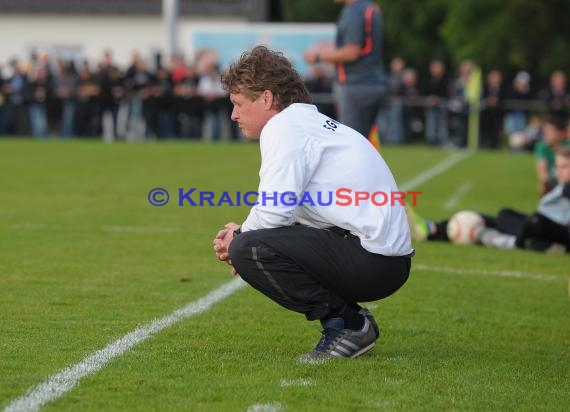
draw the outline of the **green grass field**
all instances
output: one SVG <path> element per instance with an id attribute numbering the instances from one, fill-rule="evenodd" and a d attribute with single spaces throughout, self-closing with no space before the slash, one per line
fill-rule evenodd
<path id="1" fill-rule="evenodd" d="M 320 336 L 319 324 L 306 322 L 303 316 L 282 309 L 247 286 L 199 314 L 173 324 L 79 381 L 78 385 L 42 408 L 47 411 L 374 411 L 378 410 L 561 411 L 570 409 L 570 342 L 568 281 L 569 257 L 438 243 L 419 243 L 410 281 L 395 296 L 369 304 L 384 333 L 375 348 L 364 357 L 315 365 L 298 364 L 297 356 L 313 347 Z M 226 266 L 215 259 L 210 245 L 215 232 L 229 220 L 242 221 L 249 207 L 179 207 L 176 202 L 177 188 L 215 191 L 257 190 L 259 157 L 257 144 L 152 143 L 137 145 L 106 145 L 98 142 L 9 140 L 0 140 L 0 407 L 5 408 L 27 391 L 132 331 L 202 297 L 232 279 Z M 438 220 L 464 208 L 492 214 L 505 205 L 529 212 L 536 208 L 537 197 L 532 156 L 503 153 L 479 153 L 467 157 L 448 170 L 421 184 L 417 211 Z M 383 153 L 401 185 L 454 154 L 420 147 L 386 148 Z M 157 186 L 171 192 L 170 204 L 160 208 L 149 205 L 147 193 Z"/>

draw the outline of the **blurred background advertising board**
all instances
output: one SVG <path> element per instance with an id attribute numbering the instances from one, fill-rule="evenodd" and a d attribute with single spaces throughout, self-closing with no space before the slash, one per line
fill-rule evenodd
<path id="1" fill-rule="evenodd" d="M 296 69 L 303 76 L 307 74 L 309 67 L 304 61 L 303 54 L 308 49 L 317 49 L 322 50 L 332 48 L 334 44 L 335 28 L 334 24 L 264 24 L 233 22 L 214 22 L 202 23 L 190 22 L 184 28 L 183 43 L 188 42 L 180 45 L 182 49 L 189 49 L 193 56 L 198 50 L 209 49 L 217 52 L 221 68 L 225 68 L 245 51 L 257 45 L 263 44 L 272 49 L 279 50 L 294 63 Z"/>

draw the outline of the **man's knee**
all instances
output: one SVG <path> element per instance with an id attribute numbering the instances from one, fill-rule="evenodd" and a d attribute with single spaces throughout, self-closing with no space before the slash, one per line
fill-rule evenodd
<path id="1" fill-rule="evenodd" d="M 260 280 L 266 278 L 265 271 L 272 267 L 281 259 L 278 255 L 262 238 L 267 235 L 264 230 L 255 230 L 242 233 L 234 238 L 230 244 L 228 251 L 232 265 L 244 280 L 253 286 L 263 291 L 259 285 L 264 284 L 265 280 Z"/>
<path id="2" fill-rule="evenodd" d="M 250 257 L 251 251 L 252 241 L 254 237 L 252 235 L 254 231 L 248 231 L 235 236 L 230 244 L 228 251 L 230 256 L 231 261 L 234 266 L 245 259 Z"/>
<path id="3" fill-rule="evenodd" d="M 255 272 L 263 265 L 272 265 L 279 264 L 284 260 L 280 254 L 274 249 L 272 245 L 275 238 L 272 233 L 273 229 L 263 229 L 259 230 L 255 230 L 242 233 L 234 238 L 230 244 L 228 252 L 233 266 L 239 271 L 247 272 Z"/>
<path id="4" fill-rule="evenodd" d="M 267 254 L 265 249 L 270 249 L 263 240 L 267 240 L 267 229 L 260 230 L 254 230 L 242 233 L 234 237 L 234 238 L 230 244 L 228 252 L 233 265 L 239 264 L 241 262 L 259 259 L 263 259 Z"/>

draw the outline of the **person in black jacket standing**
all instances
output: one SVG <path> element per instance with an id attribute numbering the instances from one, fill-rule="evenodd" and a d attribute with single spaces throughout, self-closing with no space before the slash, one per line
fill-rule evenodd
<path id="1" fill-rule="evenodd" d="M 503 106 L 504 92 L 502 82 L 502 74 L 497 70 L 492 70 L 487 76 L 484 86 L 483 94 L 481 120 L 481 138 L 482 136 L 481 146 L 497 150 L 500 146 L 503 129 L 503 120 L 504 114 L 502 104 Z"/>
<path id="2" fill-rule="evenodd" d="M 445 65 L 441 60 L 435 59 L 430 62 L 429 69 L 430 75 L 429 79 L 426 83 L 423 94 L 426 98 L 425 117 L 425 139 L 428 144 L 434 146 L 443 145 L 448 142 L 447 117 L 447 111 L 446 106 L 449 93 L 449 84 Z"/>

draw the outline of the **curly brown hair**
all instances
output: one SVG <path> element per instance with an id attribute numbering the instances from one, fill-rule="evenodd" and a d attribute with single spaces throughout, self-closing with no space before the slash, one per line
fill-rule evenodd
<path id="1" fill-rule="evenodd" d="M 230 65 L 229 69 L 223 72 L 221 76 L 222 88 L 231 93 L 241 93 L 254 100 L 265 90 L 271 90 L 276 100 L 277 109 L 282 110 L 293 103 L 312 103 L 312 99 L 304 84 L 303 80 L 287 58 L 280 52 L 270 50 L 264 46 L 256 46 L 255 48 L 242 54 L 238 60 Z"/>

